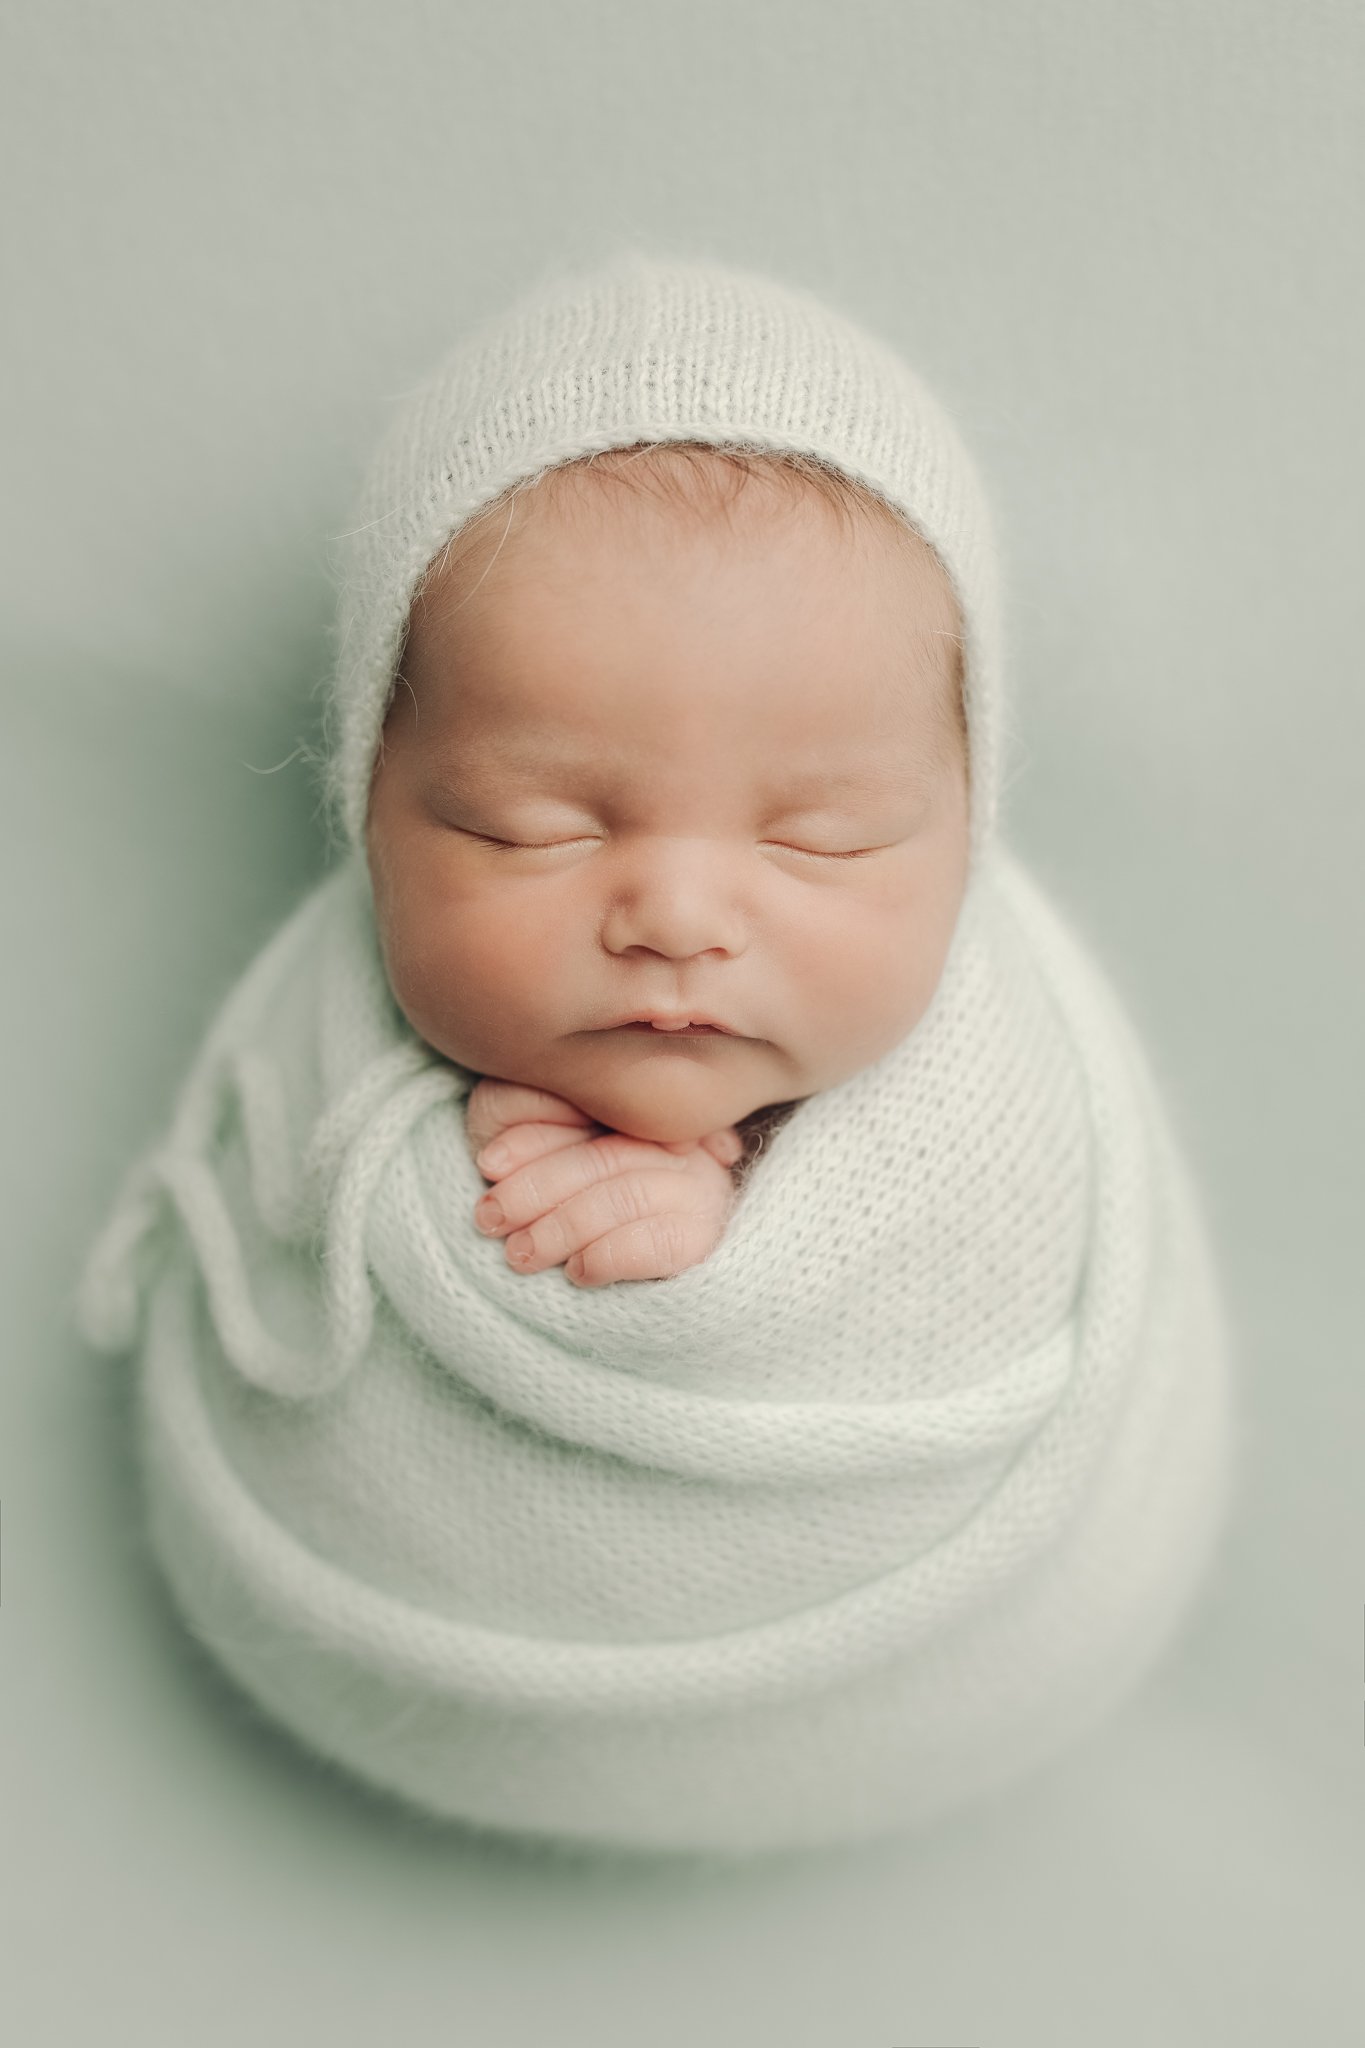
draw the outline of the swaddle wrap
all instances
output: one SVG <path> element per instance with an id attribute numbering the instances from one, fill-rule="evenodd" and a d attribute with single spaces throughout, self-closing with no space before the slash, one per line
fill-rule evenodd
<path id="1" fill-rule="evenodd" d="M 471 1222 L 483 1184 L 464 1137 L 464 1100 L 475 1079 L 417 1038 L 386 982 L 364 854 L 355 843 L 250 965 L 209 1030 L 166 1136 L 133 1168 L 82 1279 L 79 1315 L 91 1342 L 138 1356 L 147 1499 L 154 1550 L 192 1630 L 257 1701 L 322 1754 L 431 1811 L 500 1828 L 641 1847 L 753 1850 L 896 1830 L 984 1792 L 1054 1752 L 1116 1702 L 1151 1664 L 1187 1609 L 1224 1517 L 1229 1439 L 1225 1325 L 1198 1204 L 1142 1055 L 1102 972 L 1021 867 L 978 823 L 974 867 L 938 991 L 913 1033 L 870 1068 L 798 1104 L 752 1165 L 722 1241 L 704 1263 L 668 1280 L 576 1290 L 559 1269 L 522 1276 Z M 359 741 L 336 785 L 354 843 L 369 761 Z M 374 732 L 383 701 L 350 699 L 345 730 Z M 973 729 L 989 735 L 980 664 Z"/>

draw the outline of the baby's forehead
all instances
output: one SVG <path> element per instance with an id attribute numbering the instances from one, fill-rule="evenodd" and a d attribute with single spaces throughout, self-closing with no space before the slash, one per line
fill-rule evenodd
<path id="1" fill-rule="evenodd" d="M 805 552 L 825 559 L 833 574 L 855 554 L 892 557 L 903 567 L 918 601 L 959 615 L 952 583 L 934 548 L 887 499 L 815 457 L 685 442 L 603 450 L 519 481 L 471 516 L 430 563 L 413 600 L 414 617 L 435 602 L 494 595 L 498 569 L 571 547 L 586 535 L 631 547 L 643 538 L 705 537 L 723 546 L 727 539 L 785 528 L 800 533 Z"/>
<path id="2" fill-rule="evenodd" d="M 735 470 L 653 449 L 596 466 L 573 464 L 507 494 L 437 559 L 414 607 L 400 672 L 426 735 L 505 760 L 525 758 L 524 728 L 536 729 L 562 757 L 578 743 L 610 754 L 628 729 L 635 755 L 702 731 L 737 757 L 766 752 L 799 760 L 807 746 L 823 759 L 842 750 L 861 769 L 883 740 L 899 754 L 911 735 L 916 755 L 946 761 L 964 738 L 959 612 L 933 550 L 897 514 L 844 482 L 765 468 Z M 801 539 L 786 554 L 772 521 L 799 521 Z M 881 550 L 879 563 L 850 564 L 858 548 Z M 720 557 L 710 547 L 729 533 L 737 543 Z M 700 531 L 708 538 L 689 555 L 683 539 Z M 722 587 L 715 619 L 701 624 Z"/>

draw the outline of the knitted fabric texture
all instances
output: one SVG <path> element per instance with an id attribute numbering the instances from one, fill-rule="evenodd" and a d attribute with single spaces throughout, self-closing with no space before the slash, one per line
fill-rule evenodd
<path id="1" fill-rule="evenodd" d="M 1054 1753 L 1122 1698 L 1169 1642 L 1205 1571 L 1229 1494 L 1231 1409 L 1225 1322 L 1196 1194 L 1131 1028 L 1087 949 L 999 841 L 982 836 L 939 988 L 915 1030 L 873 1066 L 795 1106 L 751 1168 L 721 1243 L 702 1264 L 669 1280 L 576 1290 L 560 1270 L 518 1275 L 471 1221 L 483 1185 L 463 1132 L 471 1076 L 416 1037 L 387 985 L 360 835 L 372 753 L 407 596 L 467 486 L 418 515 L 409 494 L 419 433 L 409 420 L 380 461 L 406 539 L 382 575 L 348 581 L 350 669 L 339 680 L 335 787 L 353 844 L 246 969 L 209 1030 L 165 1136 L 131 1170 L 80 1282 L 79 1319 L 97 1347 L 137 1357 L 150 1537 L 191 1629 L 255 1701 L 325 1757 L 429 1811 L 498 1828 L 619 1846 L 752 1852 L 896 1831 L 991 1789 Z M 961 473 L 906 463 L 933 500 L 922 527 L 951 557 L 965 607 L 992 582 Z M 967 612 L 971 661 L 981 818 L 994 816 L 992 636 Z M 456 475 L 456 424 L 500 477 L 512 458 L 428 393 L 426 477 Z M 697 288 L 697 272 L 637 264 L 590 282 L 582 324 L 589 363 L 603 294 Z M 629 378 L 599 431 L 624 443 L 646 428 Z M 765 358 L 760 409 L 797 388 Z M 799 403 L 813 433 L 828 364 Z M 696 432 L 695 392 L 676 377 L 677 409 Z M 402 446 L 409 486 L 384 467 Z M 876 414 L 893 450 L 900 416 Z"/>
<path id="2" fill-rule="evenodd" d="M 793 451 L 821 458 L 892 505 L 934 548 L 958 597 L 963 619 L 964 706 L 970 735 L 973 861 L 988 844 L 996 821 L 1002 736 L 997 561 L 987 501 L 968 452 L 944 408 L 897 353 L 810 294 L 725 265 L 663 261 L 630 253 L 587 274 L 551 280 L 469 336 L 397 412 L 371 466 L 354 518 L 339 542 L 338 654 L 329 704 L 324 791 L 332 824 L 353 849 L 362 843 L 369 781 L 414 592 L 428 565 L 459 528 L 512 484 L 531 484 L 550 467 L 608 448 L 681 439 L 775 453 Z"/>

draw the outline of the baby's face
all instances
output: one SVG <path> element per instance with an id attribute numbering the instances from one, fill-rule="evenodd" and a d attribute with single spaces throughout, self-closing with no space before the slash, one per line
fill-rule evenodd
<path id="1" fill-rule="evenodd" d="M 563 471 L 517 499 L 510 533 L 500 516 L 434 577 L 417 603 L 372 785 L 367 847 L 385 964 L 398 1005 L 424 1041 L 474 1073 L 550 1089 L 614 1130 L 663 1142 L 700 1138 L 765 1105 L 802 1098 L 862 1070 L 911 1032 L 937 989 L 965 888 L 969 847 L 966 752 L 953 715 L 955 600 L 933 554 L 913 537 L 869 518 L 851 535 L 813 493 L 793 504 L 756 482 L 745 488 L 727 522 Z M 666 1020 L 710 1018 L 726 1030 L 681 1034 L 622 1022 L 649 1013 Z"/>

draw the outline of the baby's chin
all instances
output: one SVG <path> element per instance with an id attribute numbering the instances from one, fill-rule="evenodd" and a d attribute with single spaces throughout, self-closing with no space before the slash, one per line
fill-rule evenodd
<path id="1" fill-rule="evenodd" d="M 759 1085 L 752 1074 L 742 1078 L 710 1064 L 706 1053 L 690 1054 L 678 1050 L 644 1058 L 637 1055 L 618 1066 L 594 1063 L 594 1070 L 536 1083 L 568 1098 L 599 1123 L 626 1135 L 659 1143 L 692 1143 L 737 1122 L 782 1093 L 779 1087 Z"/>

